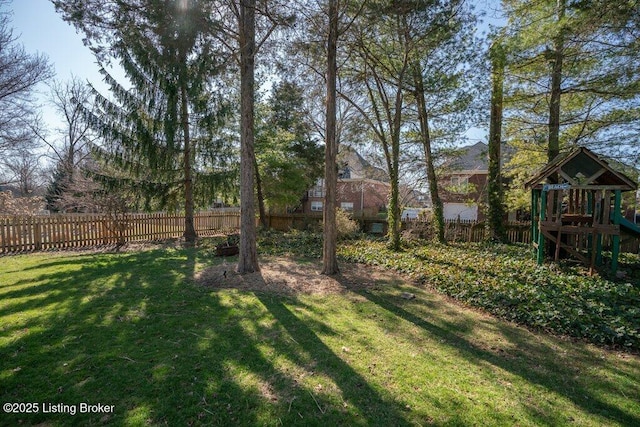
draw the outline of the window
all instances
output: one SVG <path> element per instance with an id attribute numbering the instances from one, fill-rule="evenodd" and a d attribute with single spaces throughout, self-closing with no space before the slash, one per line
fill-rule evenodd
<path id="1" fill-rule="evenodd" d="M 450 177 L 450 186 L 445 187 L 447 191 L 453 194 L 468 195 L 475 191 L 475 185 L 471 184 L 469 181 L 470 176 L 458 175 L 454 175 Z"/>
<path id="2" fill-rule="evenodd" d="M 309 197 L 316 198 L 324 197 L 325 196 L 324 185 L 324 179 L 320 178 L 321 179 L 318 179 L 315 186 L 309 190 L 308 195 Z M 319 209 L 322 210 L 322 208 Z"/>
<path id="3" fill-rule="evenodd" d="M 352 212 L 354 208 L 354 203 L 352 202 L 341 202 L 341 209 L 345 210 L 346 211 Z"/>
<path id="4" fill-rule="evenodd" d="M 323 202 L 321 201 L 312 201 L 311 204 L 311 211 L 315 211 L 315 212 L 324 210 L 323 209 Z"/>
<path id="5" fill-rule="evenodd" d="M 350 179 L 351 177 L 351 171 L 349 167 L 348 166 L 344 166 L 346 167 L 341 171 L 338 172 L 338 178 L 341 179 Z"/>
<path id="6" fill-rule="evenodd" d="M 323 189 L 315 187 L 309 191 L 309 197 L 316 198 L 320 198 L 325 196 Z"/>
<path id="7" fill-rule="evenodd" d="M 467 185 L 469 182 L 469 177 L 467 176 L 452 176 L 451 179 L 451 185 L 454 186 Z"/>

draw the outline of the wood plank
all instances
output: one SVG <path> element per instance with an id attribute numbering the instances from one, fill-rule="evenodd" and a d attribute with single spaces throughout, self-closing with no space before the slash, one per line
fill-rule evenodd
<path id="1" fill-rule="evenodd" d="M 547 202 L 546 205 L 546 211 L 545 213 L 547 222 L 548 221 L 552 221 L 554 220 L 553 211 L 554 191 L 548 191 L 546 195 Z"/>
<path id="2" fill-rule="evenodd" d="M 592 185 L 590 184 L 602 175 L 607 172 L 607 169 L 603 168 L 597 172 L 592 175 L 593 176 L 587 177 L 589 178 L 580 184 L 584 185 Z"/>
<path id="3" fill-rule="evenodd" d="M 42 227 L 39 218 L 34 218 L 34 223 L 33 225 L 34 229 L 33 234 L 34 232 L 34 249 L 38 251 L 42 249 Z"/>
<path id="4" fill-rule="evenodd" d="M 603 204 L 603 209 L 602 224 L 603 224 L 607 225 L 611 223 L 611 218 L 610 214 L 611 210 L 611 198 L 612 196 L 611 191 L 607 190 L 604 191 Z"/>
<path id="5" fill-rule="evenodd" d="M 559 169 L 559 174 L 565 181 L 569 183 L 572 187 L 579 184 L 577 181 L 576 181 L 565 172 L 561 169 Z"/>
<path id="6" fill-rule="evenodd" d="M 557 243 L 557 235 L 548 231 L 544 229 L 541 229 L 542 234 L 548 239 L 555 243 L 556 241 Z"/>
<path id="7" fill-rule="evenodd" d="M 7 219 L 5 218 L 1 218 L 0 216 L 0 253 L 7 253 L 7 240 L 6 236 L 7 224 Z"/>
<path id="8" fill-rule="evenodd" d="M 596 187 L 599 189 L 608 190 L 615 190 L 628 191 L 628 187 L 623 185 L 597 185 L 597 186 L 581 184 L 580 185 L 576 185 L 572 188 L 587 190 L 593 190 L 595 186 Z"/>

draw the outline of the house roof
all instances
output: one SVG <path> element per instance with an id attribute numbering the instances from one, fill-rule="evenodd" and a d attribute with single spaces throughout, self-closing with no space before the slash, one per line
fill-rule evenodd
<path id="1" fill-rule="evenodd" d="M 460 148 L 459 150 L 456 150 L 456 155 L 451 157 L 444 163 L 444 167 L 451 170 L 466 171 L 488 171 L 488 145 L 482 142 L 477 142 L 476 144 Z"/>
<path id="2" fill-rule="evenodd" d="M 535 188 L 542 187 L 544 183 L 557 183 L 558 179 L 574 187 L 583 188 L 595 188 L 600 187 L 625 191 L 637 189 L 637 183 L 625 175 L 613 169 L 607 162 L 585 147 L 579 147 L 571 151 L 560 154 L 539 171 L 535 176 L 525 182 L 526 188 Z"/>
<path id="3" fill-rule="evenodd" d="M 349 178 L 354 179 L 365 178 L 385 182 L 389 182 L 388 174 L 382 169 L 374 166 L 360 155 L 356 150 L 349 146 L 341 146 L 338 155 L 339 174 L 343 178 Z"/>

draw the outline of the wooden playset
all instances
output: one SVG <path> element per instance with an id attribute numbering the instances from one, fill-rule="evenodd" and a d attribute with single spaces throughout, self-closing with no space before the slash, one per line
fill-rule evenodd
<path id="1" fill-rule="evenodd" d="M 640 235 L 640 228 L 623 218 L 621 210 L 622 192 L 636 190 L 638 186 L 633 180 L 611 168 L 611 166 L 588 149 L 582 147 L 557 157 L 526 183 L 527 188 L 532 189 L 532 237 L 538 264 L 542 264 L 546 257 L 556 260 L 562 257 L 569 256 L 580 261 L 592 270 L 603 263 L 602 248 L 609 248 L 611 252 L 611 271 L 615 273 L 617 269 L 621 233 Z"/>

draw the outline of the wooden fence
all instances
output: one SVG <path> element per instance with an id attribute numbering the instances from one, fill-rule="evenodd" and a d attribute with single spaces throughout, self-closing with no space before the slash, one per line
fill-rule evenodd
<path id="1" fill-rule="evenodd" d="M 445 221 L 445 237 L 447 241 L 480 242 L 487 239 L 485 223 L 476 221 L 463 221 L 453 220 L 451 221 Z M 509 222 L 505 223 L 508 243 L 523 243 L 527 244 L 531 243 L 531 221 L 524 221 L 522 222 Z M 431 237 L 430 223 L 420 220 L 406 220 L 402 222 L 404 229 L 417 231 L 423 237 Z M 620 252 L 640 254 L 640 240 L 636 237 L 623 234 L 620 245 Z M 609 237 L 605 236 L 603 243 L 604 247 L 609 247 L 611 243 Z"/>
<path id="2" fill-rule="evenodd" d="M 45 216 L 22 216 L 0 217 L 0 253 L 9 253 L 52 249 L 77 248 L 119 244 L 136 241 L 150 241 L 181 237 L 184 230 L 184 215 L 157 213 L 149 214 L 138 213 L 114 216 L 94 214 L 65 214 Z M 239 230 L 240 214 L 238 210 L 222 210 L 198 213 L 194 217 L 194 225 L 197 233 L 201 236 L 207 236 Z"/>
<path id="3" fill-rule="evenodd" d="M 181 237 L 184 230 L 184 216 L 160 213 L 153 214 L 128 214 L 117 217 L 94 214 L 72 214 L 44 216 L 24 216 L 0 217 L 0 254 L 52 249 L 78 248 L 120 244 L 127 242 L 160 240 Z M 194 227 L 201 237 L 240 231 L 240 210 L 221 210 L 197 213 L 194 218 Z M 448 241 L 480 242 L 486 238 L 485 223 L 476 221 L 446 221 L 445 236 Z M 294 215 L 273 215 L 268 218 L 269 225 L 273 228 L 285 231 L 293 228 L 302 229 L 307 228 L 320 229 L 322 220 L 322 215 L 292 214 Z M 510 222 L 506 224 L 508 242 L 513 243 L 531 243 L 531 222 Z M 364 232 L 386 233 L 386 218 L 357 218 Z M 416 220 L 404 220 L 402 229 L 429 238 L 432 229 L 428 222 Z M 640 241 L 636 238 L 622 238 L 621 252 L 640 253 Z"/>
<path id="4" fill-rule="evenodd" d="M 445 224 L 445 237 L 448 242 L 480 242 L 487 239 L 485 223 L 471 220 L 447 220 Z M 267 216 L 267 221 L 270 227 L 278 230 L 285 231 L 292 229 L 320 229 L 322 222 L 322 214 L 277 214 Z M 505 223 L 508 243 L 531 244 L 531 221 L 514 222 Z M 429 222 L 421 219 L 404 219 L 402 223 L 402 229 L 423 238 L 432 238 L 432 227 Z M 374 217 L 363 217 L 355 216 L 354 219 L 360 223 L 362 231 L 369 233 L 382 234 L 387 234 L 387 225 L 386 218 Z M 640 253 L 640 239 L 626 236 L 621 241 L 621 252 Z"/>
<path id="5" fill-rule="evenodd" d="M 320 229 L 322 222 L 322 214 L 273 214 L 267 216 L 267 222 L 270 228 L 282 231 L 287 231 L 291 229 Z M 485 222 L 458 220 L 446 221 L 445 236 L 448 241 L 480 242 L 485 239 Z M 531 222 L 510 222 L 506 224 L 509 243 L 531 243 Z M 387 218 L 375 217 L 367 217 L 353 216 L 360 225 L 363 232 L 375 234 L 387 234 Z M 419 237 L 431 238 L 431 224 L 427 221 L 420 219 L 404 219 L 402 223 L 402 229 L 414 231 Z"/>
<path id="6" fill-rule="evenodd" d="M 462 220 L 445 220 L 445 237 L 447 241 L 466 242 L 480 242 L 487 239 L 487 234 L 485 222 Z M 531 222 L 514 222 L 505 222 L 505 226 L 508 242 L 513 243 L 531 243 Z M 423 237 L 431 237 L 432 227 L 429 222 L 421 220 L 403 220 L 403 229 L 415 231 Z"/>

